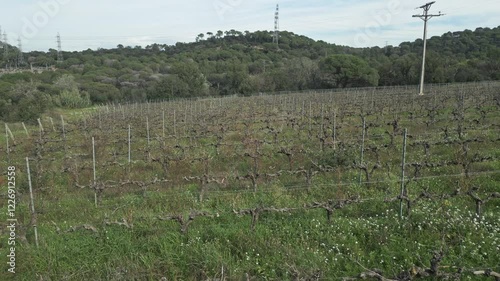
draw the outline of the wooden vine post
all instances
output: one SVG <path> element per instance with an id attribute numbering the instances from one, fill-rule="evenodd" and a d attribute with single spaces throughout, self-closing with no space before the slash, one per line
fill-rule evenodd
<path id="1" fill-rule="evenodd" d="M 29 162 L 29 159 L 30 158 L 26 157 L 26 161 L 28 178 L 30 196 L 31 210 L 31 223 L 34 229 L 35 241 L 35 242 L 37 249 L 39 245 L 38 241 L 37 224 L 35 209 L 34 206 L 34 199 L 33 195 L 31 178 Z"/>
<path id="2" fill-rule="evenodd" d="M 404 130 L 403 149 L 402 156 L 401 169 L 402 173 L 401 174 L 401 183 L 400 188 L 401 186 L 400 193 L 400 218 L 402 218 L 403 214 L 403 197 L 408 193 L 405 189 L 405 169 L 406 155 L 407 135 L 407 129 Z"/>
<path id="3" fill-rule="evenodd" d="M 40 140 L 41 142 L 42 138 L 44 131 L 40 118 L 37 119 L 39 126 L 40 136 Z"/>
<path id="4" fill-rule="evenodd" d="M 6 148 L 7 158 L 7 162 L 10 163 L 10 155 L 9 140 L 8 127 L 7 123 L 5 123 L 5 127 L 6 141 Z"/>
<path id="5" fill-rule="evenodd" d="M 53 119 L 52 117 L 49 117 L 50 122 L 52 127 L 52 131 L 55 132 L 56 131 L 55 128 L 54 124 Z"/>
<path id="6" fill-rule="evenodd" d="M 335 109 L 333 119 L 333 149 L 336 150 L 336 145 L 337 141 L 336 134 L 337 133 L 336 130 L 337 129 L 336 118 L 337 113 Z"/>
<path id="7" fill-rule="evenodd" d="M 147 160 L 150 161 L 151 161 L 150 143 L 150 134 L 149 119 L 147 115 L 146 117 L 146 122 L 147 138 L 147 153 L 148 151 Z"/>
<path id="8" fill-rule="evenodd" d="M 176 110 L 174 110 L 173 113 L 173 123 L 174 137 L 177 137 L 176 130 Z"/>
<path id="9" fill-rule="evenodd" d="M 97 196 L 96 179 L 96 165 L 95 148 L 95 140 L 93 136 L 92 139 L 92 145 L 93 163 L 93 185 L 95 193 L 94 192 L 95 206 L 97 209 Z"/>
<path id="10" fill-rule="evenodd" d="M 363 123 L 362 127 L 362 138 L 360 154 L 360 166 L 363 166 L 364 158 L 364 147 L 365 139 L 366 125 L 366 121 L 364 115 L 362 118 Z M 361 187 L 362 181 L 362 172 L 360 169 L 359 176 L 359 184 Z"/>
<path id="11" fill-rule="evenodd" d="M 128 128 L 128 163 L 130 166 L 131 160 L 131 126 L 129 123 Z"/>
<path id="12" fill-rule="evenodd" d="M 165 112 L 163 109 L 162 114 L 162 136 L 164 140 L 165 138 Z"/>
<path id="13" fill-rule="evenodd" d="M 28 139 L 30 137 L 28 131 L 24 122 L 21 122 L 22 125 Z"/>
<path id="14" fill-rule="evenodd" d="M 66 140 L 66 136 L 65 125 L 64 120 L 62 115 L 60 115 L 62 128 L 63 138 L 65 142 Z"/>

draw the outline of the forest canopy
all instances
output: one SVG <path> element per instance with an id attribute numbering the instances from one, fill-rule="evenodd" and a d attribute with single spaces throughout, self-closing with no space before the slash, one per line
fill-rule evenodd
<path id="1" fill-rule="evenodd" d="M 355 48 L 327 43 L 289 32 L 280 32 L 280 45 L 272 44 L 272 31 L 244 32 L 233 30 L 223 32 L 219 30 L 197 35 L 193 43 L 178 43 L 174 45 L 154 44 L 145 47 L 120 45 L 112 49 L 87 50 L 78 52 L 63 52 L 64 61 L 57 63 L 57 50 L 24 53 L 25 63 L 19 64 L 17 60 L 18 52 L 15 47 L 8 45 L 9 53 L 0 52 L 0 65 L 4 67 L 0 72 L 0 119 L 7 121 L 34 121 L 45 111 L 55 107 L 75 108 L 111 102 L 133 102 L 207 96 L 246 95 L 261 92 L 267 92 L 371 86 L 385 86 L 417 84 L 419 79 L 423 41 L 404 42 L 397 46 Z M 500 27 L 446 33 L 429 39 L 426 69 L 426 83 L 445 83 L 496 80 L 500 79 Z"/>

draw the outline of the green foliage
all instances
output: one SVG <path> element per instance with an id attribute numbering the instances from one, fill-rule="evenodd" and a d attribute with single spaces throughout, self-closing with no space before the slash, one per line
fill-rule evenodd
<path id="1" fill-rule="evenodd" d="M 61 91 L 61 92 L 66 91 L 78 90 L 78 85 L 75 80 L 75 77 L 71 75 L 65 74 L 64 74 L 55 81 L 54 86 Z"/>
<path id="2" fill-rule="evenodd" d="M 88 82 L 81 85 L 81 89 L 89 94 L 90 101 L 95 104 L 110 102 L 116 101 L 120 101 L 122 98 L 122 93 L 114 86 L 109 84 L 97 82 Z"/>
<path id="3" fill-rule="evenodd" d="M 485 278 L 471 274 L 472 270 L 489 269 L 499 272 L 498 234 L 500 230 L 498 191 L 500 160 L 497 126 L 500 116 L 496 99 L 500 82 L 433 87 L 432 92 L 409 103 L 416 91 L 403 88 L 281 95 L 263 95 L 252 97 L 234 97 L 113 106 L 92 109 L 92 114 L 79 114 L 88 110 L 63 110 L 66 132 L 64 139 L 58 119 L 54 118 L 55 130 L 44 117 L 45 133 L 39 136 L 38 127 L 27 125 L 31 138 L 27 138 L 20 124 L 9 124 L 18 142 L 15 146 L 10 141 L 10 159 L 6 166 L 16 166 L 17 206 L 16 275 L 2 275 L 3 280 L 167 280 L 330 280 L 350 279 L 375 268 L 387 279 L 407 278 L 416 268 L 428 269 L 435 251 L 444 250 L 439 272 L 455 278 Z M 394 146 L 389 145 L 393 117 L 401 128 L 408 128 L 406 187 L 411 204 L 404 206 L 404 218 L 399 218 L 399 189 L 402 137 L 398 132 Z M 34 245 L 25 162 L 27 155 L 30 159 L 40 247 Z M 26 95 L 18 103 L 40 95 L 40 85 L 22 82 L 11 88 L 16 95 Z M 95 137 L 97 182 L 103 188 L 98 206 L 94 205 L 91 137 Z M 358 166 L 375 167 L 370 183 L 358 184 Z M 363 164 L 359 163 L 361 134 L 360 113 L 367 122 Z M 127 125 L 132 127 L 132 163 L 127 162 Z M 255 166 L 258 188 L 253 193 L 249 177 Z M 201 180 L 209 180 L 204 200 L 199 200 Z M 470 163 L 470 176 L 462 175 L 466 158 L 479 162 Z M 481 199 L 482 216 L 478 218 L 474 196 Z M 458 138 L 457 125 L 463 125 L 467 137 Z M 457 109 L 466 107 L 463 120 L 456 120 Z M 141 98 L 139 89 L 129 88 L 131 97 Z M 2 232 L 0 240 L 7 241 L 8 232 Z M 7 212 L 1 212 L 0 220 L 7 221 Z M 0 136 L 0 146 L 5 147 L 6 139 Z M 436 110 L 435 117 L 428 116 L 428 110 Z M 0 254 L 6 256 L 6 247 L 0 247 Z M 446 276 L 429 276 L 438 281 Z M 146 130 L 145 115 L 146 109 L 149 123 Z M 8 265 L 4 262 L 0 269 L 5 272 Z M 333 211 L 329 220 L 326 211 Z"/>
<path id="4" fill-rule="evenodd" d="M 98 104 L 110 102 L 137 101 L 205 96 L 238 95 L 248 95 L 261 92 L 288 91 L 350 87 L 405 85 L 418 84 L 421 66 L 422 40 L 418 39 L 413 42 L 403 42 L 398 46 L 376 47 L 359 49 L 327 43 L 285 31 L 280 32 L 280 46 L 272 43 L 272 31 L 241 32 L 234 30 L 200 33 L 194 43 L 153 44 L 144 48 L 119 45 L 114 49 L 87 50 L 79 52 L 63 52 L 64 62 L 56 65 L 57 51 L 52 49 L 47 52 L 31 52 L 25 55 L 30 63 L 20 72 L 2 74 L 0 80 L 0 99 L 4 105 L 11 104 L 9 89 L 20 81 L 36 83 L 38 90 L 54 98 L 55 105 L 59 105 L 57 98 L 65 89 L 67 95 L 77 89 L 88 93 L 91 103 Z M 500 79 L 500 44 L 498 40 L 500 27 L 446 33 L 428 39 L 428 55 L 426 69 L 426 83 L 445 83 L 479 81 Z M 0 65 L 14 67 L 16 47 L 10 46 L 12 51 L 7 59 L 0 51 Z M 29 66 L 33 66 L 40 74 L 31 73 Z M 4 110 L 0 118 L 7 118 Z"/>
<path id="5" fill-rule="evenodd" d="M 69 108 L 82 108 L 87 107 L 91 105 L 90 95 L 86 92 L 80 92 L 77 82 L 75 80 L 74 76 L 66 74 L 64 74 L 55 81 L 54 85 L 60 92 L 58 96 L 58 102 L 62 107 Z"/>
<path id="6" fill-rule="evenodd" d="M 172 73 L 178 76 L 180 82 L 185 84 L 187 87 L 187 91 L 180 93 L 186 96 L 202 96 L 207 94 L 209 85 L 204 75 L 200 70 L 197 63 L 190 61 L 183 62 L 177 63 L 172 66 Z"/>
<path id="7" fill-rule="evenodd" d="M 378 84 L 379 76 L 376 69 L 370 67 L 367 62 L 360 58 L 352 55 L 339 55 L 330 56 L 320 62 L 319 66 L 322 73 L 323 83 L 326 85 L 331 87 L 344 88 L 348 86 L 377 86 Z"/>
<path id="8" fill-rule="evenodd" d="M 147 95 L 147 99 L 152 100 L 162 100 L 175 97 L 175 96 L 180 97 L 184 97 L 189 96 L 189 85 L 183 81 L 176 75 L 168 75 L 168 76 L 161 78 L 161 80 L 156 82 L 153 86 L 148 89 Z"/>
<path id="9" fill-rule="evenodd" d="M 80 93 L 77 89 L 72 89 L 70 90 L 64 90 L 60 93 L 59 98 L 59 99 L 61 106 L 68 108 L 82 108 L 87 107 L 91 105 L 90 97 L 88 93 L 84 92 Z"/>
<path id="10" fill-rule="evenodd" d="M 53 106 L 53 99 L 50 95 L 40 92 L 37 88 L 38 84 L 34 83 L 19 82 L 12 86 L 5 100 L 0 99 L 0 116 L 8 121 L 28 121 L 32 122 L 39 118 L 42 113 Z"/>

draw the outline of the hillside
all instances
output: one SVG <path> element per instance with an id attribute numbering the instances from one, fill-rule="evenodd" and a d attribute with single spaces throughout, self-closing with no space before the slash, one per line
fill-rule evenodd
<path id="1" fill-rule="evenodd" d="M 220 31 L 197 35 L 195 43 L 178 43 L 174 46 L 154 44 L 145 48 L 119 45 L 113 49 L 86 50 L 79 52 L 63 52 L 64 62 L 56 63 L 57 51 L 52 49 L 47 52 L 32 52 L 23 54 L 26 64 L 19 66 L 27 71 L 19 73 L 0 73 L 0 119 L 7 121 L 33 121 L 43 112 L 54 107 L 79 107 L 110 102 L 135 102 L 182 97 L 231 95 L 236 94 L 246 95 L 258 92 L 287 91 L 347 87 L 405 85 L 418 83 L 421 62 L 422 40 L 402 43 L 398 46 L 377 47 L 360 49 L 326 43 L 289 32 L 281 32 L 279 47 L 272 43 L 271 32 L 265 31 L 254 32 L 230 30 L 225 32 Z M 500 27 L 494 28 L 479 28 L 474 31 L 449 32 L 439 37 L 429 38 L 426 83 L 449 83 L 500 79 Z M 16 65 L 16 49 L 12 47 L 7 58 L 0 54 L 0 64 L 12 68 Z M 30 67 L 47 70 L 37 74 L 29 73 Z M 56 69 L 47 68 L 54 65 Z"/>
<path id="2" fill-rule="evenodd" d="M 76 110 L 47 114 L 38 125 L 7 124 L 8 136 L 0 136 L 0 153 L 3 163 L 0 229 L 1 280 L 198 280 L 202 281 L 265 280 L 273 281 L 324 280 L 493 280 L 500 275 L 500 149 L 500 81 L 432 86 L 424 96 L 416 95 L 417 86 L 276 95 L 234 96 L 160 102 L 104 105 L 88 110 Z M 10 226 L 15 218 L 15 230 Z"/>

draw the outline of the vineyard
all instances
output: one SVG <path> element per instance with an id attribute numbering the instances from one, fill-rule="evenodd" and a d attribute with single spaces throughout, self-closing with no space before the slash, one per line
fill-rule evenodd
<path id="1" fill-rule="evenodd" d="M 403 280 L 445 278 L 455 280 L 500 278 L 500 82 L 433 85 L 424 96 L 418 96 L 416 87 L 365 88 L 335 91 L 178 100 L 137 104 L 110 104 L 83 111 L 51 113 L 32 124 L 5 124 L 5 133 L 0 140 L 2 157 L 2 209 L 7 211 L 6 175 L 9 167 L 16 168 L 17 262 L 15 280 L 356 280 L 360 279 Z M 7 255 L 7 214 L 1 212 L 1 258 Z M 2 275 L 8 266 L 2 261 Z"/>

